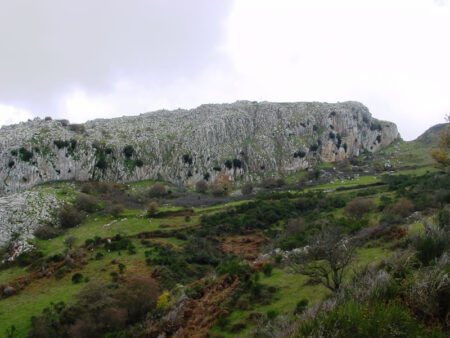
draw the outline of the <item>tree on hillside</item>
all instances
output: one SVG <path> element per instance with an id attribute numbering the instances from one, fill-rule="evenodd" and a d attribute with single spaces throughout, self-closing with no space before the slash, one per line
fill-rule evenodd
<path id="1" fill-rule="evenodd" d="M 353 261 L 355 253 L 355 247 L 337 228 L 325 230 L 308 245 L 301 253 L 297 254 L 291 259 L 290 264 L 293 271 L 310 277 L 313 281 L 323 285 L 334 292 L 338 291 L 341 285 L 347 269 Z"/>
<path id="2" fill-rule="evenodd" d="M 450 125 L 447 125 L 444 131 L 441 132 L 440 137 L 439 148 L 432 150 L 431 155 L 435 162 L 435 166 L 441 169 L 446 170 L 450 169 Z M 446 116 L 446 122 L 450 123 L 450 114 Z"/>

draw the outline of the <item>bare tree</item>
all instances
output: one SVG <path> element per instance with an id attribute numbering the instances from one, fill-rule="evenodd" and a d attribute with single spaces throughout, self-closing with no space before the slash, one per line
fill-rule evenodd
<path id="1" fill-rule="evenodd" d="M 309 276 L 313 280 L 319 282 L 335 293 L 340 287 L 347 269 L 352 262 L 355 254 L 355 246 L 337 229 L 326 229 L 318 236 L 300 253 L 292 257 L 290 264 L 293 271 Z"/>

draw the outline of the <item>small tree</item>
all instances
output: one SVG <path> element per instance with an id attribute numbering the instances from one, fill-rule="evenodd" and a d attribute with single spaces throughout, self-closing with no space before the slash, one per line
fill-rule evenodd
<path id="1" fill-rule="evenodd" d="M 73 206 L 68 203 L 65 203 L 61 208 L 58 215 L 59 221 L 61 225 L 61 227 L 66 228 L 70 228 L 75 226 L 81 223 L 83 219 L 83 214 L 76 210 Z"/>
<path id="2" fill-rule="evenodd" d="M 361 197 L 357 197 L 348 203 L 344 210 L 344 213 L 351 218 L 360 219 L 366 214 L 370 212 L 374 209 L 375 206 L 373 201 L 372 200 Z"/>
<path id="3" fill-rule="evenodd" d="M 164 197 L 167 193 L 166 188 L 164 184 L 157 182 L 159 183 L 155 183 L 149 190 L 149 196 L 152 197 L 157 197 L 155 198 Z"/>
<path id="4" fill-rule="evenodd" d="M 208 189 L 208 185 L 206 181 L 205 180 L 201 180 L 197 182 L 195 187 L 197 192 L 202 193 L 206 193 L 207 189 Z"/>
<path id="5" fill-rule="evenodd" d="M 147 217 L 153 217 L 157 214 L 158 210 L 158 206 L 157 202 L 150 202 L 147 209 Z"/>
<path id="6" fill-rule="evenodd" d="M 212 192 L 214 196 L 226 196 L 230 194 L 232 190 L 233 186 L 232 182 L 230 181 L 226 175 L 222 175 L 221 177 L 216 180 L 212 187 Z"/>
<path id="7" fill-rule="evenodd" d="M 404 217 L 408 216 L 410 214 L 414 207 L 414 203 L 410 200 L 406 198 L 400 198 L 389 210 L 390 213 Z"/>
<path id="8" fill-rule="evenodd" d="M 320 283 L 335 293 L 340 288 L 346 271 L 354 258 L 355 248 L 337 229 L 324 231 L 307 246 L 303 252 L 293 257 L 291 262 L 291 266 L 294 271 L 308 276 L 313 280 Z"/>
<path id="9" fill-rule="evenodd" d="M 75 273 L 72 277 L 72 281 L 75 285 L 76 284 L 80 283 L 83 279 L 83 275 L 80 273 Z"/>
<path id="10" fill-rule="evenodd" d="M 243 195 L 249 195 L 251 194 L 253 190 L 253 186 L 252 182 L 248 181 L 250 182 L 247 182 L 242 186 L 241 191 Z"/>
<path id="11" fill-rule="evenodd" d="M 64 239 L 64 244 L 69 250 L 72 249 L 73 245 L 77 242 L 77 238 L 73 236 L 70 236 Z"/>
<path id="12" fill-rule="evenodd" d="M 450 125 L 447 125 L 444 131 L 441 132 L 440 136 L 439 149 L 434 149 L 431 153 L 432 158 L 435 160 L 435 166 L 440 169 L 447 170 L 450 168 Z M 450 123 L 450 114 L 445 117 L 446 122 Z"/>

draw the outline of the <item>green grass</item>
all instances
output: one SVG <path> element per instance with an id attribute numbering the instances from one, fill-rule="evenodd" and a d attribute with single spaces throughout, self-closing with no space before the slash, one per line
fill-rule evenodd
<path id="1" fill-rule="evenodd" d="M 300 274 L 290 273 L 284 270 L 276 268 L 272 272 L 272 274 L 269 278 L 261 274 L 260 282 L 267 286 L 273 286 L 278 289 L 274 296 L 273 301 L 268 305 L 254 304 L 251 310 L 237 310 L 232 312 L 229 317 L 230 322 L 229 327 L 238 322 L 246 320 L 250 313 L 257 312 L 265 314 L 270 310 L 274 310 L 281 314 L 292 315 L 298 302 L 304 298 L 308 299 L 310 306 L 318 302 L 331 292 L 321 285 L 304 285 L 308 277 Z M 248 327 L 239 333 L 239 337 L 244 337 L 251 336 L 253 326 L 247 321 Z M 219 333 L 226 337 L 236 337 L 236 334 L 232 334 L 228 332 L 221 331 L 219 327 L 215 326 L 211 329 L 211 332 Z"/>
<path id="2" fill-rule="evenodd" d="M 239 337 L 250 337 L 254 326 L 247 319 L 250 313 L 254 312 L 258 312 L 266 315 L 268 311 L 273 310 L 280 314 L 292 316 L 296 306 L 299 301 L 304 298 L 309 301 L 309 306 L 316 304 L 332 292 L 321 285 L 305 285 L 309 277 L 300 274 L 287 272 L 286 270 L 277 268 L 273 270 L 271 277 L 267 277 L 261 274 L 260 282 L 265 285 L 270 286 L 274 286 L 278 289 L 274 296 L 273 301 L 268 305 L 254 304 L 251 310 L 235 310 L 229 316 L 229 328 L 235 323 L 244 321 L 248 326 L 238 334 Z M 359 267 L 373 262 L 378 262 L 388 257 L 391 252 L 385 246 L 380 247 L 366 248 L 357 248 L 357 255 L 356 263 Z M 227 331 L 223 331 L 216 325 L 210 331 L 228 337 L 236 337 L 236 334 L 232 334 Z M 351 270 L 348 270 L 347 279 L 352 274 Z"/>
<path id="3" fill-rule="evenodd" d="M 9 281 L 19 277 L 27 274 L 26 268 L 22 267 L 14 266 L 7 269 L 1 270 L 0 271 L 0 284 L 5 284 Z"/>
<path id="4" fill-rule="evenodd" d="M 128 210 L 123 216 L 130 216 L 116 220 L 110 216 L 98 215 L 92 215 L 80 225 L 74 228 L 69 229 L 61 236 L 48 240 L 34 239 L 33 243 L 43 252 L 45 256 L 64 250 L 64 239 L 70 236 L 77 238 L 77 245 L 81 245 L 87 239 L 97 236 L 104 238 L 113 236 L 119 233 L 126 235 L 134 235 L 146 231 L 162 230 L 162 231 L 180 228 L 187 226 L 194 226 L 198 224 L 198 216 L 191 216 L 190 222 L 186 222 L 183 216 L 161 219 L 154 218 L 150 220 L 146 218 L 136 216 L 143 211 Z M 166 228 L 160 228 L 164 224 L 169 226 Z"/>
<path id="5" fill-rule="evenodd" d="M 73 299 L 73 295 L 81 290 L 87 283 L 73 284 L 71 278 L 75 272 L 79 272 L 90 279 L 89 283 L 96 282 L 106 283 L 111 281 L 110 273 L 114 271 L 119 272 L 117 263 L 122 263 L 126 266 L 124 276 L 141 275 L 148 275 L 151 270 L 151 266 L 146 266 L 144 252 L 147 249 L 137 240 L 132 241 L 136 247 L 136 254 L 130 256 L 126 251 L 118 252 L 108 252 L 100 247 L 85 258 L 89 264 L 82 265 L 66 274 L 62 279 L 58 280 L 53 277 L 43 278 L 36 280 L 18 294 L 0 301 L 0 337 L 11 324 L 16 327 L 18 333 L 18 337 L 25 337 L 31 326 L 30 318 L 34 315 L 39 315 L 45 307 L 49 306 L 51 302 L 55 303 L 61 301 L 68 302 Z M 98 251 L 103 253 L 104 257 L 100 260 L 92 259 Z M 111 264 L 114 259 L 117 264 Z"/>

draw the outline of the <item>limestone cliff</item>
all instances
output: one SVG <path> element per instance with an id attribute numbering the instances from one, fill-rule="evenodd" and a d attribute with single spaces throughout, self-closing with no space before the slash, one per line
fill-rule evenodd
<path id="1" fill-rule="evenodd" d="M 158 111 L 137 116 L 94 120 L 81 125 L 71 125 L 67 121 L 35 120 L 15 125 L 5 126 L 0 129 L 0 194 L 17 192 L 44 182 L 63 180 L 85 180 L 96 179 L 123 182 L 147 179 L 163 179 L 178 184 L 192 184 L 205 177 L 211 181 L 223 173 L 233 178 L 254 178 L 276 172 L 287 173 L 305 168 L 317 161 L 334 161 L 357 155 L 362 151 L 374 152 L 386 146 L 399 137 L 395 124 L 374 119 L 365 106 L 357 102 L 348 102 L 332 104 L 315 102 L 305 103 L 278 103 L 239 101 L 231 104 L 207 104 L 191 110 Z"/>

